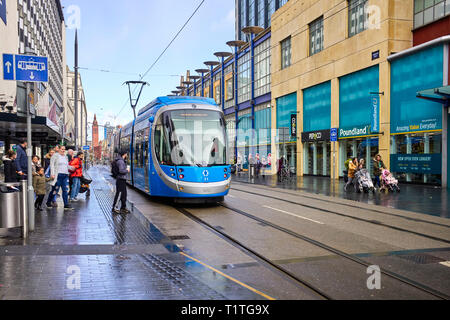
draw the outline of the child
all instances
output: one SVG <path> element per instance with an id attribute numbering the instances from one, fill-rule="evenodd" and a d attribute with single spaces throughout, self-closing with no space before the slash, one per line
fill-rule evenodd
<path id="1" fill-rule="evenodd" d="M 43 211 L 42 209 L 42 205 L 46 192 L 46 182 L 52 181 L 54 179 L 50 178 L 46 178 L 44 174 L 45 171 L 43 167 L 39 167 L 41 168 L 38 168 L 37 175 L 33 177 L 33 187 L 35 191 L 37 198 L 35 202 L 35 209 L 38 211 Z"/>

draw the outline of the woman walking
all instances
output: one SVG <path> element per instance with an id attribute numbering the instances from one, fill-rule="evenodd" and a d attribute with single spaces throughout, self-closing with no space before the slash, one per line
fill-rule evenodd
<path id="1" fill-rule="evenodd" d="M 53 187 L 47 201 L 47 207 L 50 208 L 52 207 L 52 202 L 54 197 L 58 192 L 61 187 L 63 193 L 64 209 L 67 210 L 72 210 L 72 208 L 69 204 L 69 196 L 68 192 L 69 186 L 68 187 L 69 179 L 69 166 L 68 159 L 65 153 L 66 153 L 65 146 L 61 146 L 58 152 L 52 159 L 50 167 L 51 174 L 50 175 L 54 178 L 51 184 Z"/>
<path id="2" fill-rule="evenodd" d="M 358 160 L 357 158 L 353 158 L 351 162 L 349 164 L 348 177 L 348 181 L 344 188 L 344 189 L 347 193 L 347 189 L 350 184 L 352 184 L 355 177 L 355 174 L 359 166 Z"/>
<path id="3" fill-rule="evenodd" d="M 81 185 L 81 179 L 83 175 L 82 166 L 83 166 L 84 154 L 80 151 L 75 158 L 74 157 L 70 163 L 70 166 L 76 169 L 72 171 L 70 176 L 72 179 L 72 187 L 70 197 L 70 201 L 74 202 L 78 201 L 77 197 L 79 193 Z"/>
<path id="4" fill-rule="evenodd" d="M 381 182 L 380 178 L 382 174 L 383 169 L 386 169 L 386 167 L 382 159 L 381 155 L 377 155 L 373 160 L 374 174 L 374 181 L 375 181 L 374 185 L 376 188 L 378 184 L 379 189 L 381 189 Z"/>

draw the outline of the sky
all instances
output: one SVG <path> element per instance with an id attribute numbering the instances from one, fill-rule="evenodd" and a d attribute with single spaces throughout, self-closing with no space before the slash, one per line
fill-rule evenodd
<path id="1" fill-rule="evenodd" d="M 78 25 L 79 55 L 79 67 L 92 70 L 80 69 L 88 112 L 88 122 L 92 122 L 95 113 L 100 125 L 104 125 L 107 121 L 114 125 L 124 125 L 133 120 L 133 113 L 129 101 L 128 87 L 122 83 L 131 80 L 138 80 L 153 63 L 201 2 L 201 0 L 129 0 L 125 1 L 97 0 L 62 0 L 63 8 L 67 27 L 66 34 L 66 55 L 68 67 L 73 71 L 74 63 L 74 44 L 75 30 L 74 26 Z M 204 68 L 204 61 L 217 59 L 212 53 L 219 51 L 231 51 L 226 42 L 235 39 L 235 0 L 206 0 L 196 14 L 161 59 L 143 80 L 151 85 L 145 87 L 136 110 L 140 109 L 159 96 L 166 96 L 179 85 L 180 77 L 188 70 L 195 74 L 195 69 Z M 108 73 L 96 71 L 91 69 L 109 70 L 113 72 Z M 100 127 L 100 139 L 103 139 L 103 131 Z"/>

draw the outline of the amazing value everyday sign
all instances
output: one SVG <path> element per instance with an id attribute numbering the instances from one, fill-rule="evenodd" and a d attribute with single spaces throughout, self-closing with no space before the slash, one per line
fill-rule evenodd
<path id="1" fill-rule="evenodd" d="M 403 125 L 399 125 L 395 126 L 393 132 L 391 133 L 397 133 L 395 134 L 402 133 L 417 132 L 426 131 L 441 130 L 442 128 L 442 123 L 443 122 L 438 119 L 430 119 L 426 120 L 422 120 L 419 122 L 411 124 Z"/>

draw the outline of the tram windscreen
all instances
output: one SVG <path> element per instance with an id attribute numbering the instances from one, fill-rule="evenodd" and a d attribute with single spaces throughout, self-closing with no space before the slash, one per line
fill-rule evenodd
<path id="1" fill-rule="evenodd" d="M 164 165 L 209 167 L 213 166 L 226 165 L 226 140 L 225 121 L 222 114 L 218 111 L 204 110 L 176 110 L 165 112 L 160 118 L 157 124 L 155 132 L 155 147 L 156 155 L 160 163 Z"/>

